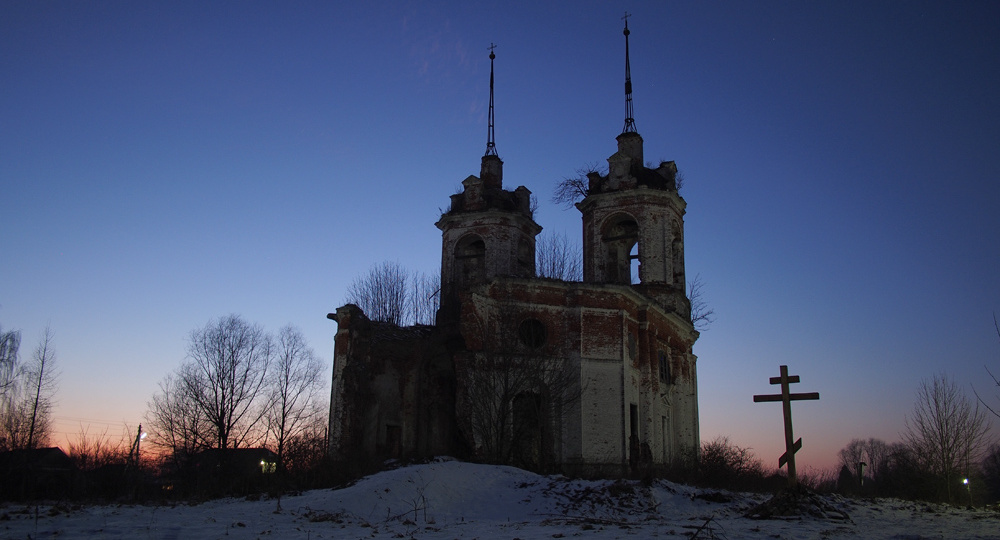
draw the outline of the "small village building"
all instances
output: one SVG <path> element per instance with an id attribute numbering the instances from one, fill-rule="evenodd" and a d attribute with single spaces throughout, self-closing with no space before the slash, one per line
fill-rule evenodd
<path id="1" fill-rule="evenodd" d="M 0 499 L 64 498 L 72 494 L 77 469 L 71 458 L 61 449 L 57 447 L 19 449 L 0 453 Z"/>
<path id="2" fill-rule="evenodd" d="M 635 475 L 697 460 L 699 441 L 696 358 L 692 348 L 697 339 L 687 295 L 684 256 L 684 201 L 677 189 L 677 167 L 670 161 L 649 169 L 643 159 L 643 142 L 632 117 L 626 24 L 626 122 L 605 174 L 589 173 L 584 198 L 576 204 L 583 222 L 583 282 L 536 277 L 536 237 L 543 228 L 534 221 L 529 190 L 522 185 L 510 191 L 503 186 L 503 165 L 493 141 L 493 80 L 491 51 L 490 132 L 479 175 L 467 177 L 436 225 L 442 232 L 440 307 L 435 325 L 404 327 L 370 320 L 359 307 L 347 304 L 328 316 L 337 322 L 329 430 L 330 455 L 341 460 L 400 458 L 447 455 L 514 464 L 530 469 L 605 476 Z"/>

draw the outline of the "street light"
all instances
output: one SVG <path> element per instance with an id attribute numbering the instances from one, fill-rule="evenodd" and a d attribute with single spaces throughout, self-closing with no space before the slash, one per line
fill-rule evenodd
<path id="1" fill-rule="evenodd" d="M 963 478 L 963 483 L 966 487 L 969 494 L 970 508 L 972 505 L 971 485 L 968 478 Z"/>

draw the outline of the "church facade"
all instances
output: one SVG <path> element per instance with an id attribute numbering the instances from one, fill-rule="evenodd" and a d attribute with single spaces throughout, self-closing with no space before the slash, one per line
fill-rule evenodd
<path id="1" fill-rule="evenodd" d="M 437 223 L 442 235 L 440 306 L 435 325 L 406 327 L 370 320 L 359 307 L 347 304 L 328 316 L 337 322 L 328 448 L 335 459 L 383 459 L 448 455 L 516 465 L 530 469 L 605 476 L 633 475 L 696 460 L 699 442 L 696 357 L 692 349 L 697 337 L 686 292 L 683 231 L 686 203 L 677 190 L 675 163 L 666 161 L 651 169 L 643 161 L 643 142 L 632 121 L 626 25 L 626 122 L 605 174 L 590 173 L 576 207 L 582 214 L 583 282 L 536 277 L 535 240 L 542 228 L 534 221 L 528 188 L 508 190 L 503 185 L 503 163 L 496 153 L 492 127 L 493 76 L 491 68 L 490 133 L 479 176 L 469 176 Z"/>

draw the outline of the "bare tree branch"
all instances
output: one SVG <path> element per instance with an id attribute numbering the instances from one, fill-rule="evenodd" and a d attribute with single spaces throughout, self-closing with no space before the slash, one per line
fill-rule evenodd
<path id="1" fill-rule="evenodd" d="M 590 193 L 590 182 L 589 175 L 595 173 L 600 173 L 600 168 L 596 163 L 591 165 L 581 168 L 576 171 L 576 176 L 565 178 L 557 184 L 555 191 L 552 198 L 552 202 L 568 208 L 573 206 L 577 202 L 587 197 Z"/>
<path id="2" fill-rule="evenodd" d="M 979 402 L 992 414 L 1000 419 L 1000 410 L 992 408 L 979 394 L 973 387 L 973 390 Z M 997 388 L 1000 388 L 1000 379 L 992 373 L 988 366 L 984 366 L 984 367 Z M 1000 338 L 1000 322 L 999 324 L 995 312 L 993 318 L 998 338 Z"/>
<path id="3" fill-rule="evenodd" d="M 582 393 L 579 376 L 564 356 L 545 354 L 546 332 L 542 323 L 522 312 L 515 303 L 508 301 L 491 301 L 492 307 L 483 312 L 484 320 L 478 320 L 481 347 L 471 353 L 460 368 L 460 378 L 465 382 L 460 400 L 468 412 L 474 446 L 478 455 L 487 462 L 509 464 L 529 469 L 542 469 L 548 461 L 551 437 L 555 436 L 552 419 L 558 417 L 558 412 L 578 401 Z"/>
<path id="4" fill-rule="evenodd" d="M 399 263 L 387 261 L 371 268 L 368 273 L 355 279 L 348 288 L 347 295 L 347 302 L 358 305 L 371 320 L 392 323 L 398 325 L 405 325 L 410 297 L 407 293 L 408 274 Z"/>
<path id="5" fill-rule="evenodd" d="M 565 234 L 544 234 L 536 239 L 536 273 L 538 277 L 556 279 L 567 281 L 582 281 L 582 258 L 580 246 L 570 244 Z"/>
<path id="6" fill-rule="evenodd" d="M 8 389 L 14 385 L 16 379 L 18 363 L 18 354 L 21 338 L 20 331 L 7 331 L 5 332 L 0 329 L 0 398 L 6 397 Z"/>
<path id="7" fill-rule="evenodd" d="M 905 441 L 926 471 L 938 478 L 944 484 L 948 502 L 952 500 L 951 487 L 960 471 L 967 473 L 971 464 L 977 463 L 983 450 L 988 442 L 987 437 L 989 428 L 984 412 L 970 404 L 957 385 L 943 373 L 930 380 L 921 381 L 913 413 L 906 421 L 907 428 L 903 435 Z"/>
<path id="8" fill-rule="evenodd" d="M 704 298 L 704 283 L 698 273 L 695 277 L 688 282 L 688 298 L 690 302 L 691 314 L 691 321 L 696 330 L 700 332 L 706 331 L 715 319 L 714 314 L 714 309 L 710 308 Z"/>
<path id="9" fill-rule="evenodd" d="M 321 375 L 323 371 L 323 365 L 308 346 L 304 337 L 299 330 L 291 326 L 285 326 L 279 332 L 277 340 L 277 354 L 271 374 L 268 397 L 267 425 L 271 435 L 275 438 L 279 467 L 284 468 L 285 451 L 289 440 L 301 434 L 312 418 L 320 412 L 316 401 L 317 393 L 321 385 Z"/>
<path id="10" fill-rule="evenodd" d="M 408 272 L 399 263 L 387 261 L 372 267 L 366 274 L 355 279 L 348 288 L 345 302 L 354 304 L 361 308 L 371 320 L 391 323 L 401 326 L 416 324 L 434 324 L 440 300 L 440 274 L 429 275 L 417 272 Z"/>
<path id="11" fill-rule="evenodd" d="M 182 367 L 179 376 L 182 389 L 213 429 L 212 438 L 213 446 L 220 449 L 237 448 L 256 439 L 265 409 L 257 404 L 256 399 L 264 386 L 266 375 L 274 353 L 273 340 L 259 325 L 248 323 L 236 315 L 229 315 L 192 332 L 188 349 L 189 363 Z"/>
<path id="12" fill-rule="evenodd" d="M 33 354 L 33 363 L 28 369 L 28 380 L 34 392 L 33 400 L 30 410 L 30 424 L 27 442 L 27 448 L 35 448 L 38 443 L 47 439 L 50 429 L 50 415 L 56 375 L 54 371 L 55 352 L 52 346 L 53 335 L 49 327 L 46 327 L 40 341 Z"/>
<path id="13" fill-rule="evenodd" d="M 410 309 L 406 318 L 414 324 L 433 325 L 435 321 L 440 299 L 440 277 L 439 273 L 432 275 L 414 272 L 410 278 L 412 295 L 408 303 Z"/>

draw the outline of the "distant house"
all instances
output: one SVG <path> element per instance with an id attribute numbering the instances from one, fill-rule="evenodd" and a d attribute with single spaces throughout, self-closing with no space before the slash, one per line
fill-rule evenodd
<path id="1" fill-rule="evenodd" d="M 277 454 L 265 448 L 242 448 L 238 449 L 210 449 L 195 454 L 179 472 L 177 479 L 183 487 L 204 494 L 242 493 L 267 487 L 269 479 L 277 469 Z"/>
<path id="2" fill-rule="evenodd" d="M 277 465 L 277 454 L 265 448 L 241 448 L 237 449 L 209 449 L 195 455 L 193 459 L 193 467 L 202 473 L 222 474 L 228 476 L 244 477 L 249 478 L 274 473 Z"/>
<path id="3" fill-rule="evenodd" d="M 58 498 L 69 496 L 71 494 L 76 467 L 69 456 L 57 446 L 48 448 L 24 449 L 0 453 L 0 476 L 3 480 L 0 484 L 0 497 L 7 499 Z"/>

